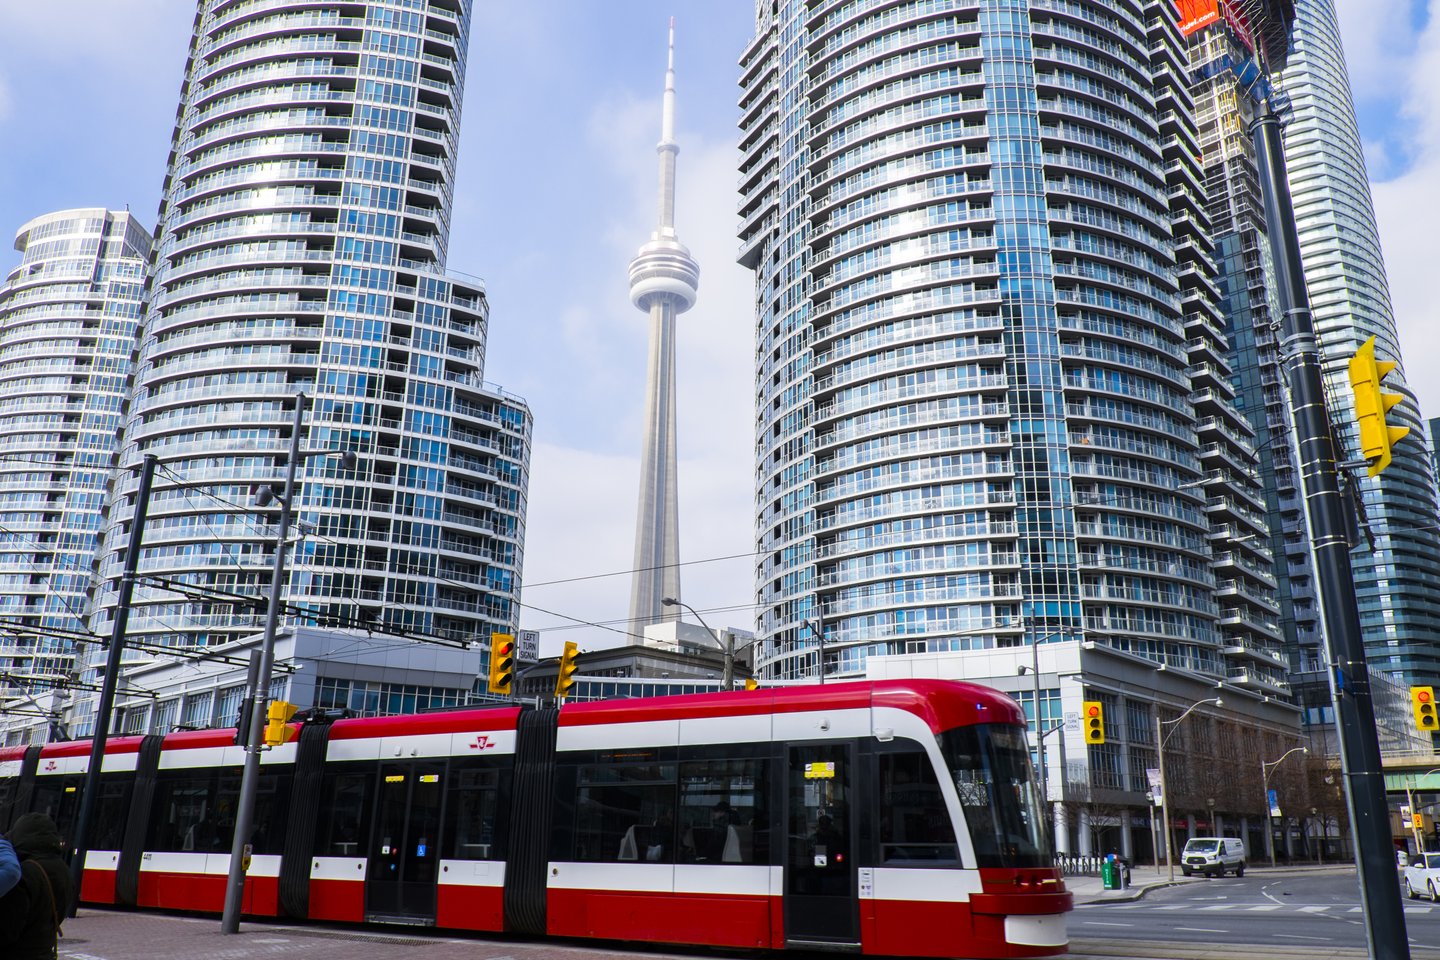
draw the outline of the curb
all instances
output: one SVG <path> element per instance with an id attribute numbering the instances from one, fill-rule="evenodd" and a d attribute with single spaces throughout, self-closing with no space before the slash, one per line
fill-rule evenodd
<path id="1" fill-rule="evenodd" d="M 1150 891 L 1165 888 L 1193 884 L 1202 881 L 1192 878 L 1178 878 L 1173 881 L 1160 881 L 1143 885 L 1137 888 L 1131 888 L 1129 892 L 1123 892 L 1117 896 L 1101 896 L 1085 900 L 1077 900 L 1075 905 L 1086 905 L 1133 902 L 1143 899 Z"/>

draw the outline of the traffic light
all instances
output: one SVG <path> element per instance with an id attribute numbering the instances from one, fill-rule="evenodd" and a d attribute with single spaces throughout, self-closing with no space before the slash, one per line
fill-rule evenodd
<path id="1" fill-rule="evenodd" d="M 1084 728 L 1084 739 L 1087 744 L 1105 744 L 1105 737 L 1103 704 L 1099 701 L 1085 701 L 1082 705 L 1082 712 Z"/>
<path id="2" fill-rule="evenodd" d="M 759 688 L 758 680 L 752 677 L 753 678 L 747 678 L 744 683 L 745 690 L 752 691 Z"/>
<path id="3" fill-rule="evenodd" d="M 299 709 L 294 705 L 285 701 L 275 700 L 268 703 L 268 720 L 264 733 L 264 744 L 273 747 L 281 745 L 287 741 L 288 731 L 288 722 Z"/>
<path id="4" fill-rule="evenodd" d="M 566 641 L 560 660 L 555 689 L 555 698 L 560 699 L 565 698 L 575 682 L 574 675 L 578 670 L 578 645 L 573 641 Z"/>
<path id="5" fill-rule="evenodd" d="M 515 651 L 515 639 L 511 634 L 492 633 L 491 642 L 488 685 L 487 690 L 492 693 L 508 696 L 511 692 L 514 673 Z"/>
<path id="6" fill-rule="evenodd" d="M 1433 732 L 1440 728 L 1440 721 L 1437 716 L 1433 686 L 1413 686 L 1409 688 L 1414 718 L 1417 729 L 1423 732 Z"/>
<path id="7" fill-rule="evenodd" d="M 1354 396 L 1356 422 L 1359 432 L 1359 441 L 1363 457 L 1370 461 L 1369 476 L 1375 477 L 1391 464 L 1393 445 L 1410 432 L 1408 427 L 1391 427 L 1386 420 L 1387 413 L 1403 399 L 1401 395 L 1381 392 L 1382 379 L 1397 367 L 1397 362 L 1377 360 L 1375 354 L 1375 337 L 1371 336 L 1349 361 L 1349 375 Z"/>

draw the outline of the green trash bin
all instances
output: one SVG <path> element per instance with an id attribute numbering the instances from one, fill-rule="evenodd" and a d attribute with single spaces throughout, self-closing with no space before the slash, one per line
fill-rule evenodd
<path id="1" fill-rule="evenodd" d="M 1107 857 L 1102 863 L 1101 869 L 1102 889 L 1107 890 L 1121 890 L 1120 873 L 1119 866 L 1113 858 Z"/>

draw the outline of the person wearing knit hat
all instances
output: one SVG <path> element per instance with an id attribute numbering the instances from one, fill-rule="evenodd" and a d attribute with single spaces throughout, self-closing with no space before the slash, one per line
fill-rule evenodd
<path id="1" fill-rule="evenodd" d="M 0 954 L 11 960 L 52 960 L 56 957 L 61 923 L 67 914 L 72 894 L 70 875 L 64 860 L 65 845 L 53 820 L 43 813 L 28 813 L 16 820 L 7 835 L 20 861 L 22 879 L 9 892 L 0 897 Z"/>

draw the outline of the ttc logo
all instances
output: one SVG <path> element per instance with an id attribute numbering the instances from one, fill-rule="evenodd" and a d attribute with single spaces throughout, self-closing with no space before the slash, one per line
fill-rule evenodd
<path id="1" fill-rule="evenodd" d="M 47 772 L 57 770 L 57 762 L 52 759 L 47 762 L 45 768 Z"/>
<path id="2" fill-rule="evenodd" d="M 469 745 L 470 749 L 485 750 L 494 748 L 498 745 L 487 736 L 483 735 L 478 735 L 474 742 Z"/>

